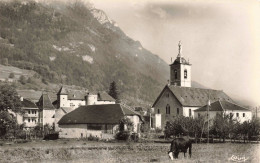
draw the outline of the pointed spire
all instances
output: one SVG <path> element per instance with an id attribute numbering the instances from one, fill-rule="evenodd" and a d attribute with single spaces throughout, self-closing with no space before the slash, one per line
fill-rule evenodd
<path id="1" fill-rule="evenodd" d="M 64 87 L 63 89 L 63 85 L 58 92 L 57 95 L 67 95 L 68 94 L 66 90 L 65 89 Z"/>
<path id="2" fill-rule="evenodd" d="M 182 50 L 182 49 L 181 45 L 182 47 L 181 42 L 180 40 L 178 45 L 179 47 L 178 52 L 178 56 L 176 57 L 183 57 L 181 56 Z"/>

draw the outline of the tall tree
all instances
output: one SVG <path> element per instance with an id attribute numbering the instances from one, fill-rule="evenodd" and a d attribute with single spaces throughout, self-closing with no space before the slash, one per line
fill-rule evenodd
<path id="1" fill-rule="evenodd" d="M 18 94 L 15 89 L 14 86 L 7 84 L 3 84 L 1 85 L 0 86 L 0 111 L 7 111 L 9 109 L 15 112 L 20 112 L 21 110 L 21 102 L 19 96 L 18 98 Z"/>
<path id="2" fill-rule="evenodd" d="M 117 89 L 116 82 L 114 81 L 110 83 L 110 86 L 108 94 L 115 99 L 118 104 L 119 101 L 118 94 L 119 94 Z"/>

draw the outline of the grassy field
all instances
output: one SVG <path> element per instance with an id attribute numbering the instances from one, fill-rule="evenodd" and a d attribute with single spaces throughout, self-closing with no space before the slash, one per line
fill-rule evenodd
<path id="1" fill-rule="evenodd" d="M 140 162 L 220 162 L 218 163 L 227 162 L 235 162 L 230 159 L 241 158 L 239 159 L 245 158 L 247 162 L 251 162 L 260 163 L 260 144 L 233 144 L 229 143 L 209 144 L 211 145 L 203 144 L 193 144 L 192 154 L 192 158 L 184 158 L 182 152 L 179 156 L 179 160 L 170 161 L 167 154 L 170 144 L 154 143 L 116 143 L 94 142 L 79 140 L 58 140 L 56 141 L 42 141 L 23 143 L 16 144 L 8 143 L 0 143 L 0 162 L 76 162 Z"/>

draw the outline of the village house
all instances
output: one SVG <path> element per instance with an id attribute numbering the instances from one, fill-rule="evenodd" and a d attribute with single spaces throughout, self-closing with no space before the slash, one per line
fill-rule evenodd
<path id="1" fill-rule="evenodd" d="M 46 93 L 42 93 L 42 95 L 37 103 L 37 105 L 39 109 L 39 126 L 44 127 L 44 125 L 48 125 L 53 127 L 55 126 L 54 121 L 55 123 L 55 112 L 56 108 L 53 106 L 50 98 L 48 94 Z"/>
<path id="2" fill-rule="evenodd" d="M 39 119 L 39 114 L 38 110 L 39 110 L 35 103 L 27 99 L 24 99 L 23 97 L 19 98 L 21 99 L 21 103 L 22 105 L 21 109 L 23 110 L 23 116 L 22 114 L 23 120 L 24 125 L 25 123 L 25 129 L 29 129 L 34 127 L 37 126 Z"/>
<path id="3" fill-rule="evenodd" d="M 214 119 L 217 114 L 224 114 L 229 115 L 233 117 L 233 119 L 237 120 L 237 121 L 242 123 L 246 121 L 251 120 L 252 116 L 252 112 L 244 107 L 238 105 L 234 103 L 227 101 L 218 100 L 213 103 L 209 105 L 206 105 L 194 111 L 194 117 L 197 118 L 202 117 L 206 117 L 207 115 L 207 110 L 209 110 L 208 115 L 209 113 L 209 119 Z"/>
<path id="4" fill-rule="evenodd" d="M 16 118 L 18 124 L 20 125 L 24 124 L 24 129 L 30 129 L 34 127 L 38 124 L 39 119 L 38 116 L 39 116 L 38 112 L 38 108 L 35 103 L 31 101 L 28 99 L 26 99 L 21 96 L 20 98 L 21 102 L 21 111 L 22 112 L 16 113 L 10 110 L 7 111 Z"/>
<path id="5" fill-rule="evenodd" d="M 179 51 L 177 57 L 174 62 L 170 64 L 170 79 L 169 83 L 165 86 L 155 101 L 152 106 L 153 116 L 153 121 L 152 128 L 164 128 L 166 122 L 172 120 L 175 116 L 179 116 L 194 117 L 194 111 L 206 105 L 209 100 L 213 102 L 220 101 L 227 101 L 224 103 L 234 103 L 234 101 L 226 94 L 221 90 L 205 89 L 199 88 L 195 88 L 191 87 L 191 64 L 183 57 L 181 52 L 182 50 L 181 43 L 179 43 Z"/>
<path id="6" fill-rule="evenodd" d="M 104 139 L 112 139 L 119 129 L 119 123 L 122 118 L 127 117 L 133 122 L 133 132 L 139 132 L 142 121 L 141 116 L 137 113 L 129 108 L 118 104 L 104 104 L 100 105 L 93 105 L 81 106 L 73 111 L 63 116 L 58 123 L 60 129 L 59 138 L 82 138 L 92 136 Z"/>

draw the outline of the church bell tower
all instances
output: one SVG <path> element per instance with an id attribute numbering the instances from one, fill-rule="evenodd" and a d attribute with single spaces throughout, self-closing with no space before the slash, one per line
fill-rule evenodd
<path id="1" fill-rule="evenodd" d="M 188 60 L 187 62 L 185 59 L 182 55 L 182 48 L 181 41 L 179 41 L 178 48 L 179 46 L 177 58 L 170 64 L 170 85 L 174 85 L 184 87 L 191 87 L 191 65 Z"/>

